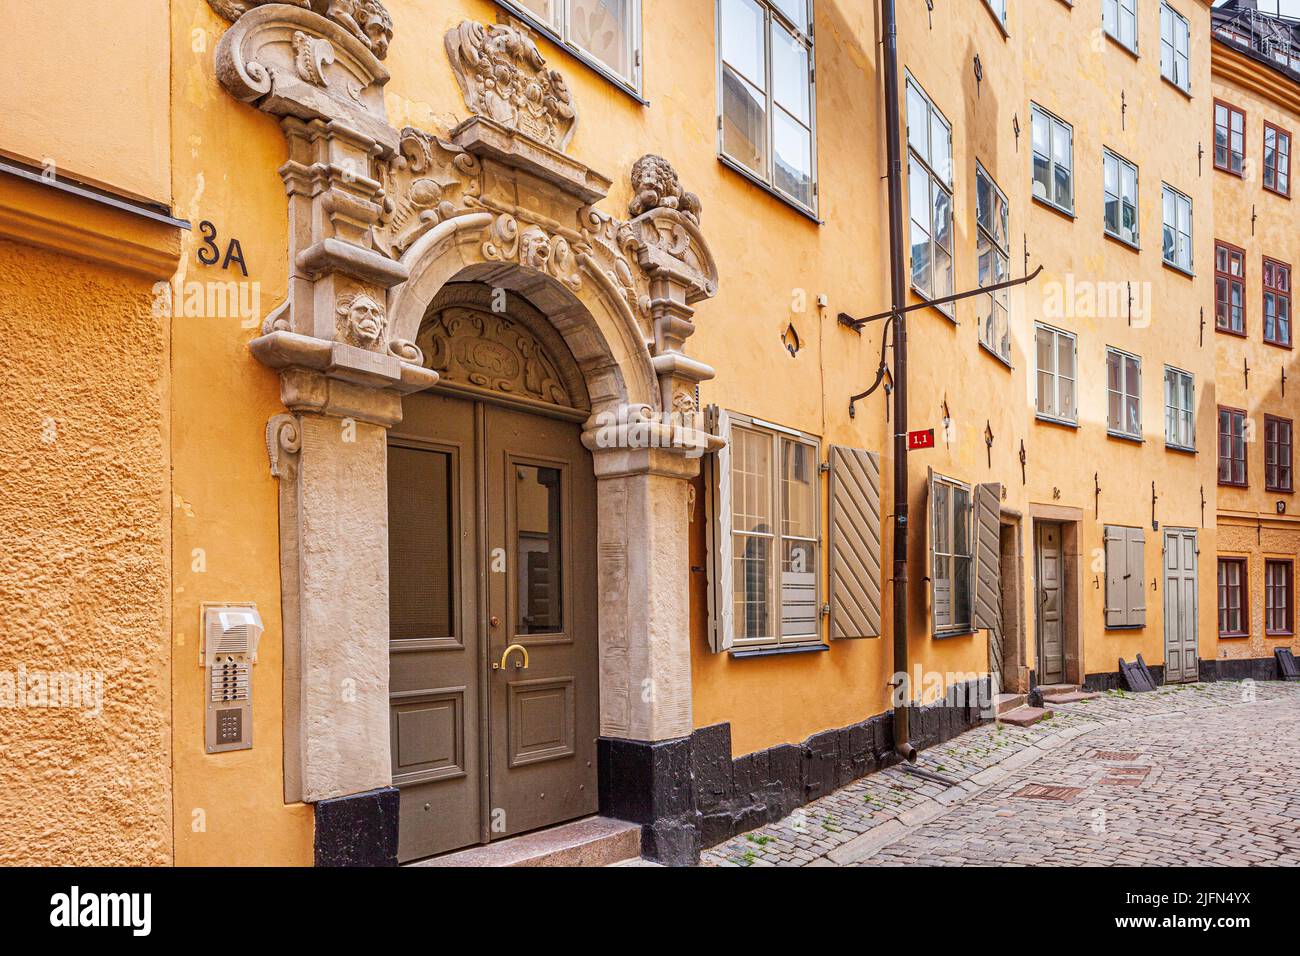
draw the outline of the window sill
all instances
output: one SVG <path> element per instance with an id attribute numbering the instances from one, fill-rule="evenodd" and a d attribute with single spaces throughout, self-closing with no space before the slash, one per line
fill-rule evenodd
<path id="1" fill-rule="evenodd" d="M 1218 481 L 1216 486 L 1244 490 L 1248 490 L 1250 486 L 1249 486 L 1248 482 L 1239 483 L 1226 481 Z"/>
<path id="2" fill-rule="evenodd" d="M 1103 29 L 1104 34 L 1113 45 L 1131 57 L 1135 62 L 1140 60 L 1141 57 L 1137 48 L 1131 48 L 1127 46 L 1119 39 Z"/>
<path id="3" fill-rule="evenodd" d="M 908 289 L 922 304 L 927 306 L 937 312 L 949 321 L 954 327 L 958 327 L 962 324 L 955 317 L 955 310 L 951 313 L 943 308 L 943 306 L 932 303 L 930 297 L 914 285 L 909 284 Z"/>
<path id="4" fill-rule="evenodd" d="M 1289 202 L 1292 198 L 1290 192 L 1283 192 L 1271 187 L 1264 185 L 1262 188 L 1267 192 L 1278 197 L 1286 200 Z"/>
<path id="5" fill-rule="evenodd" d="M 1184 446 L 1172 443 L 1166 442 L 1166 450 L 1183 454 L 1192 455 L 1196 455 L 1196 448 L 1194 447 Z"/>
<path id="6" fill-rule="evenodd" d="M 649 107 L 650 103 L 635 86 L 587 53 L 574 45 L 567 43 L 548 25 L 527 10 L 516 6 L 507 0 L 493 0 L 511 16 L 515 17 L 584 66 L 604 79 L 644 107 Z"/>
<path id="7" fill-rule="evenodd" d="M 1135 625 L 1104 625 L 1104 631 L 1136 631 L 1145 629 L 1146 624 L 1137 624 Z"/>
<path id="8" fill-rule="evenodd" d="M 1238 331 L 1233 329 L 1218 326 L 1216 322 L 1215 330 L 1216 332 L 1241 338 L 1247 338 L 1247 334 L 1245 330 Z"/>
<path id="9" fill-rule="evenodd" d="M 1044 424 L 1053 425 L 1077 431 L 1081 427 L 1077 421 L 1072 421 L 1053 417 L 1042 414 L 1035 414 L 1035 420 Z"/>
<path id="10" fill-rule="evenodd" d="M 1213 168 L 1217 171 L 1238 179 L 1245 180 L 1245 176 L 1244 171 L 1234 171 L 1227 167 L 1221 166 L 1214 162 Z M 1243 156 L 1243 164 L 1244 162 L 1244 154 Z"/>
<path id="11" fill-rule="evenodd" d="M 952 638 L 973 636 L 979 632 L 979 629 L 973 628 L 953 630 L 932 633 L 932 638 L 936 640 L 940 640 Z"/>
<path id="12" fill-rule="evenodd" d="M 1002 366 L 1009 372 L 1014 371 L 1014 367 L 1010 362 L 1009 358 L 1005 358 L 999 354 L 982 341 L 979 344 L 981 351 L 993 359 Z"/>
<path id="13" fill-rule="evenodd" d="M 1293 345 L 1290 343 L 1285 343 L 1271 340 L 1264 338 L 1262 343 L 1281 350 L 1289 351 L 1293 351 Z"/>
<path id="14" fill-rule="evenodd" d="M 1141 437 L 1108 429 L 1107 436 L 1118 440 L 1141 445 L 1145 443 L 1145 439 Z"/>
<path id="15" fill-rule="evenodd" d="M 1266 631 L 1265 636 L 1267 638 L 1271 638 L 1288 639 L 1294 637 L 1294 632 L 1290 630 L 1285 631 Z"/>
<path id="16" fill-rule="evenodd" d="M 1186 98 L 1189 102 L 1193 100 L 1193 95 L 1190 89 L 1186 89 L 1180 86 L 1172 80 L 1162 74 L 1161 78 L 1166 85 L 1179 93 Z"/>
<path id="17" fill-rule="evenodd" d="M 741 659 L 829 651 L 829 645 L 823 642 L 813 644 L 803 644 L 779 645 L 733 649 L 728 652 L 733 659 Z"/>
<path id="18" fill-rule="evenodd" d="M 1251 636 L 1247 633 L 1219 633 L 1217 638 L 1224 640 L 1247 640 Z"/>
<path id="19" fill-rule="evenodd" d="M 1266 493 L 1283 494 L 1288 494 L 1286 495 L 1294 494 L 1294 488 L 1267 487 L 1267 485 L 1265 489 Z"/>
<path id="20" fill-rule="evenodd" d="M 1059 215 L 1073 222 L 1077 220 L 1077 216 L 1073 209 L 1067 209 L 1039 196 L 1031 194 L 1034 203 Z"/>
<path id="21" fill-rule="evenodd" d="M 809 209 L 765 182 L 742 164 L 728 157 L 720 152 L 718 158 L 720 163 L 743 177 L 753 185 L 789 207 L 811 221 L 820 226 L 825 224 L 815 211 Z"/>
<path id="22" fill-rule="evenodd" d="M 1141 253 L 1141 245 L 1137 242 L 1131 242 L 1116 234 L 1109 231 L 1104 228 L 1103 231 L 1104 236 L 1109 240 L 1126 248 L 1135 253 Z"/>
<path id="23" fill-rule="evenodd" d="M 1194 271 L 1183 267 L 1162 258 L 1162 265 L 1166 268 L 1179 274 L 1191 280 L 1196 278 Z"/>

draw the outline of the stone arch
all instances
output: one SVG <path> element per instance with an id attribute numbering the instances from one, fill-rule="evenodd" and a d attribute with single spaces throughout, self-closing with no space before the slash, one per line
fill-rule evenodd
<path id="1" fill-rule="evenodd" d="M 491 260 L 483 254 L 484 232 L 492 223 L 491 213 L 464 215 L 441 224 L 418 239 L 401 259 L 411 278 L 390 292 L 388 310 L 394 340 L 415 343 L 427 309 L 450 282 L 476 282 L 516 294 L 545 316 L 571 353 L 584 379 L 593 415 L 614 411 L 618 406 L 630 403 L 660 408 L 659 388 L 645 331 L 614 284 L 584 256 L 579 256 L 577 281 L 566 283 L 544 271 L 517 263 Z"/>

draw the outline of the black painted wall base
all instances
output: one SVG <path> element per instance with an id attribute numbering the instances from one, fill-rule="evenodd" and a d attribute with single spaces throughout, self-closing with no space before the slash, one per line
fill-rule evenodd
<path id="1" fill-rule="evenodd" d="M 399 794 L 396 788 L 389 787 L 368 792 L 320 801 L 315 806 L 314 864 L 319 867 L 384 867 L 397 865 Z"/>
<path id="2" fill-rule="evenodd" d="M 667 865 L 695 865 L 701 850 L 781 817 L 855 780 L 900 761 L 893 748 L 893 711 L 852 725 L 815 734 L 799 745 L 783 744 L 733 759 L 728 722 L 697 729 L 689 737 L 654 743 L 607 738 L 599 740 L 600 813 L 642 825 L 642 855 Z M 911 710 L 912 741 L 919 751 L 950 739 L 984 721 L 977 694 L 986 681 L 971 682 L 951 692 L 945 701 Z"/>
<path id="3" fill-rule="evenodd" d="M 1266 658 L 1227 660 L 1201 659 L 1198 664 L 1200 681 L 1205 682 L 1240 680 L 1272 681 L 1281 680 L 1282 676 L 1276 658 Z M 1118 672 L 1087 674 L 1084 684 L 1084 690 L 1102 692 L 1111 690 L 1124 689 L 1124 682 Z M 1148 665 L 1158 684 L 1164 684 L 1164 665 Z"/>

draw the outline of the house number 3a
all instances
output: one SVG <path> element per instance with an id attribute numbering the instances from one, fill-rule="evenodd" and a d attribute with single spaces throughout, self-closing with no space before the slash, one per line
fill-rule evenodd
<path id="1" fill-rule="evenodd" d="M 222 269 L 227 270 L 231 268 L 232 263 L 237 264 L 245 278 L 249 275 L 239 240 L 232 238 L 227 245 L 224 259 L 218 241 L 218 231 L 213 223 L 205 220 L 200 223 L 200 232 L 203 238 L 197 254 L 198 259 L 203 265 L 214 266 L 220 263 Z"/>

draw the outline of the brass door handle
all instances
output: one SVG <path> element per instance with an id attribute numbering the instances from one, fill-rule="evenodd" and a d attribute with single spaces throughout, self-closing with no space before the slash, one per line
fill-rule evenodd
<path id="1" fill-rule="evenodd" d="M 512 644 L 503 651 L 500 661 L 493 665 L 494 670 L 504 669 L 508 659 L 512 652 L 518 651 L 522 656 L 522 669 L 527 669 L 529 666 L 529 654 L 527 649 L 523 645 L 517 644 Z"/>

